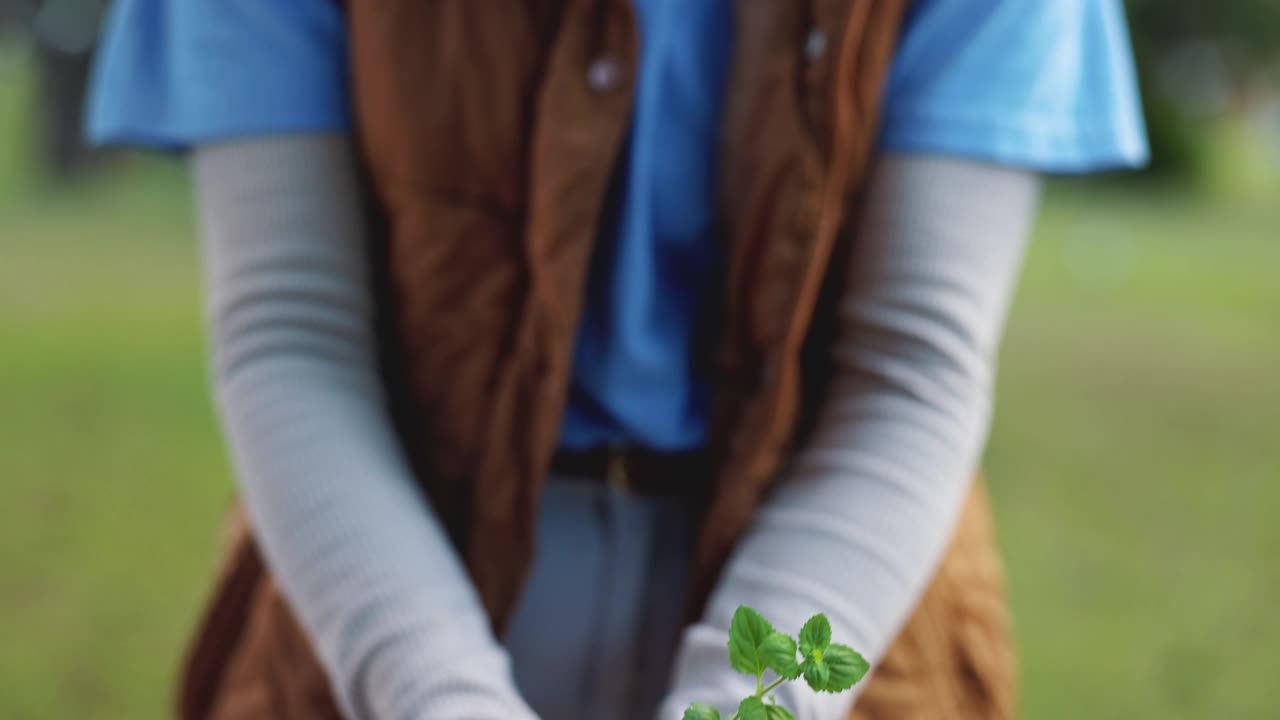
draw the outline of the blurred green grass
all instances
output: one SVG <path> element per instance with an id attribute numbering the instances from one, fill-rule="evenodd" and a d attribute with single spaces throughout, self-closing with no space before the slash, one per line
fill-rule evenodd
<path id="1" fill-rule="evenodd" d="M 1055 186 L 1049 193 L 1004 346 L 995 426 L 986 458 L 1011 576 L 1013 602 L 1025 662 L 1025 717 L 1279 718 L 1280 626 L 1271 612 L 1280 593 L 1280 525 L 1280 273 L 1280 208 L 1263 200 L 1220 201 L 1102 184 Z"/>
<path id="2" fill-rule="evenodd" d="M 1096 181 L 1054 184 L 1048 193 L 1004 347 L 996 422 L 987 458 L 1024 660 L 1025 718 L 1280 718 L 1280 625 L 1272 612 L 1280 592 L 1280 326 L 1280 210 L 1264 198 L 1206 198 L 1172 190 Z M 206 393 L 196 248 L 185 178 L 177 164 L 126 157 L 93 182 L 56 195 L 42 192 L 21 163 L 17 113 L 0 111 L 0 639 L 0 718 L 149 718 L 166 716 L 175 663 L 207 590 L 231 482 Z"/>

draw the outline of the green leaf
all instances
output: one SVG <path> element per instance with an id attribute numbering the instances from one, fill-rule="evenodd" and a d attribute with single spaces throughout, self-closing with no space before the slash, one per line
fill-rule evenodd
<path id="1" fill-rule="evenodd" d="M 766 705 L 767 716 L 768 720 L 795 720 L 795 716 L 788 710 L 782 706 L 774 704 L 775 705 Z"/>
<path id="2" fill-rule="evenodd" d="M 814 691 L 824 691 L 830 679 L 830 669 L 825 660 L 816 660 L 811 657 L 807 657 L 802 664 L 802 672 L 807 683 Z"/>
<path id="3" fill-rule="evenodd" d="M 740 605 L 735 612 L 731 623 L 729 643 L 730 662 L 733 668 L 745 674 L 759 676 L 766 667 L 760 653 L 761 647 L 769 636 L 775 632 L 771 624 L 755 610 L 745 605 Z"/>
<path id="4" fill-rule="evenodd" d="M 744 699 L 739 706 L 737 713 L 740 720 L 770 720 L 767 707 L 759 697 L 751 696 Z"/>
<path id="5" fill-rule="evenodd" d="M 829 692 L 840 692 L 848 689 L 862 679 L 870 669 L 870 665 L 864 657 L 850 647 L 840 644 L 831 644 L 823 656 L 823 663 L 829 667 L 829 678 L 824 689 Z"/>
<path id="6" fill-rule="evenodd" d="M 685 711 L 682 720 L 720 720 L 720 714 L 714 707 L 700 703 L 693 703 Z"/>
<path id="7" fill-rule="evenodd" d="M 800 653 L 807 658 L 813 656 L 815 650 L 820 652 L 826 650 L 830 644 L 831 638 L 831 629 L 828 619 L 822 614 L 816 614 L 806 622 L 800 633 L 799 639 Z"/>
<path id="8" fill-rule="evenodd" d="M 760 655 L 765 665 L 782 677 L 793 680 L 799 677 L 801 672 L 796 657 L 796 641 L 789 636 L 775 631 L 766 638 L 760 649 Z"/>
<path id="9" fill-rule="evenodd" d="M 803 661 L 801 668 L 806 681 L 814 691 L 837 693 L 848 689 L 864 677 L 870 668 L 869 663 L 858 653 L 848 646 L 840 644 L 832 644 L 824 651 L 816 651 Z"/>

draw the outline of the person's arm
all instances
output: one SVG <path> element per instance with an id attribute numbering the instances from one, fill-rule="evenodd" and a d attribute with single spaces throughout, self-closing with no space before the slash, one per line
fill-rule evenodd
<path id="1" fill-rule="evenodd" d="M 507 653 L 494 638 L 481 605 L 436 516 L 416 486 L 390 422 L 376 367 L 364 226 L 350 141 L 339 134 L 245 140 L 198 147 L 193 158 L 201 232 L 216 400 L 254 532 L 273 573 L 327 671 L 345 716 L 360 719 L 534 718 L 513 687 Z"/>
<path id="2" fill-rule="evenodd" d="M 848 273 L 848 288 L 839 308 L 840 331 L 833 349 L 836 371 L 814 435 L 796 455 L 733 554 L 701 620 L 685 631 L 674 671 L 672 689 L 659 714 L 665 720 L 679 718 L 687 703 L 698 700 L 732 713 L 740 699 L 754 691 L 754 679 L 729 669 L 726 647 L 729 623 L 737 605 L 751 605 L 793 636 L 812 613 L 826 612 L 837 640 L 852 645 L 874 663 L 881 658 L 922 595 L 946 547 L 980 455 L 989 425 L 995 355 L 1038 197 L 1038 179 L 1033 173 L 939 156 L 888 156 L 872 172 L 869 198 L 860 221 Z M 857 693 L 815 694 L 801 680 L 778 689 L 779 701 L 794 711 L 798 720 L 837 720 L 846 717 Z"/>

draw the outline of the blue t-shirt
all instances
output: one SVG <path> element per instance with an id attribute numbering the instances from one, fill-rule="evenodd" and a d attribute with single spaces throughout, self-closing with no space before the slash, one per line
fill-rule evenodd
<path id="1" fill-rule="evenodd" d="M 630 138 L 620 166 L 615 201 L 602 228 L 576 351 L 562 444 L 577 448 L 609 443 L 638 443 L 665 450 L 695 447 L 706 439 L 708 379 L 700 375 L 697 351 L 702 304 L 722 261 L 712 234 L 719 122 L 732 38 L 732 0 L 633 0 L 640 26 L 641 50 Z M 880 147 L 887 151 L 949 154 L 1050 172 L 1079 172 L 1142 165 L 1147 151 L 1124 16 L 1119 0 L 917 0 L 907 19 L 887 84 Z M 88 131 L 93 141 L 179 148 L 206 141 L 275 133 L 347 130 L 350 126 L 345 30 L 338 5 L 330 0 L 116 0 L 95 72 Z"/>

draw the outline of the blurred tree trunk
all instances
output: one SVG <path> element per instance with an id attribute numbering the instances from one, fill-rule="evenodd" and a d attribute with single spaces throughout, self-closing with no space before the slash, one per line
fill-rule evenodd
<path id="1" fill-rule="evenodd" d="M 55 183 L 65 183 L 75 178 L 90 166 L 93 156 L 83 140 L 84 97 L 88 81 L 91 52 L 69 54 L 53 49 L 42 43 L 37 46 L 38 94 L 35 104 L 40 166 Z"/>
<path id="2" fill-rule="evenodd" d="M 69 182 L 89 169 L 95 157 L 83 141 L 84 97 L 88 85 L 92 56 L 107 0 L 0 0 L 0 22 L 29 38 L 35 66 L 34 97 L 30 98 L 33 116 L 31 149 L 36 169 L 45 179 L 57 184 Z"/>

